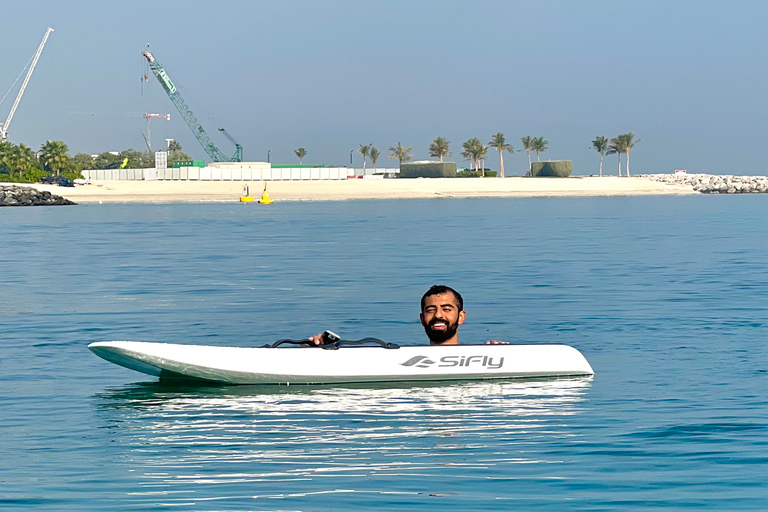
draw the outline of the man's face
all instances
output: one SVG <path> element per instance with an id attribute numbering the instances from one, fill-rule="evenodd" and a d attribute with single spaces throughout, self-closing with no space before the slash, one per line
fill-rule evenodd
<path id="1" fill-rule="evenodd" d="M 447 293 L 429 296 L 425 300 L 425 306 L 420 316 L 422 324 L 428 337 L 432 343 L 441 344 L 455 337 L 459 325 L 463 324 L 466 314 L 464 311 L 460 311 L 455 297 L 453 293 L 447 292 Z"/>

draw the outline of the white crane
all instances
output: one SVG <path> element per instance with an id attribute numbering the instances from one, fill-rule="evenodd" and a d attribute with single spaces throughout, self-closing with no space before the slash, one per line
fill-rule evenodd
<path id="1" fill-rule="evenodd" d="M 34 70 L 48 38 L 50 34 L 55 29 L 48 27 L 46 32 L 34 56 L 29 69 L 18 94 L 7 118 L 4 124 L 0 126 L 0 141 L 5 141 L 7 138 L 8 128 L 31 76 Z"/>
<path id="2" fill-rule="evenodd" d="M 151 141 L 150 120 L 153 118 L 164 118 L 169 121 L 171 117 L 170 114 L 164 114 L 146 113 L 142 115 L 147 121 L 147 132 L 145 136 L 143 133 L 147 147 L 149 152 L 152 153 L 151 145 Z"/>

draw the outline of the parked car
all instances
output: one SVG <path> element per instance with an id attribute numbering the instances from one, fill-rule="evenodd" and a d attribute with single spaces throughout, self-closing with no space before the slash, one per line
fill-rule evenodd
<path id="1" fill-rule="evenodd" d="M 73 181 L 66 177 L 61 175 L 55 176 L 57 175 L 49 175 L 41 178 L 41 182 L 45 184 L 54 184 L 59 186 L 70 187 L 75 187 Z"/>

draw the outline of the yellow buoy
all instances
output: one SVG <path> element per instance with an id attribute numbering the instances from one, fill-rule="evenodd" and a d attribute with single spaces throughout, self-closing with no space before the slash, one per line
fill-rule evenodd
<path id="1" fill-rule="evenodd" d="M 262 196 L 258 202 L 262 204 L 269 204 L 273 203 L 273 201 L 269 196 L 268 192 L 267 191 L 267 186 L 265 182 Z"/>
<path id="2" fill-rule="evenodd" d="M 240 202 L 244 203 L 253 202 L 254 198 L 250 196 L 249 187 L 247 184 L 243 186 L 242 194 L 240 197 Z"/>

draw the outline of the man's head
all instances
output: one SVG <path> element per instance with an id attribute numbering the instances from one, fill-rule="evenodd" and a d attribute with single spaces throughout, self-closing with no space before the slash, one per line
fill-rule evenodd
<path id="1" fill-rule="evenodd" d="M 464 323 L 466 315 L 463 309 L 463 299 L 459 293 L 447 286 L 435 285 L 430 288 L 421 299 L 421 310 L 420 319 L 431 344 L 458 344 L 457 327 Z"/>

